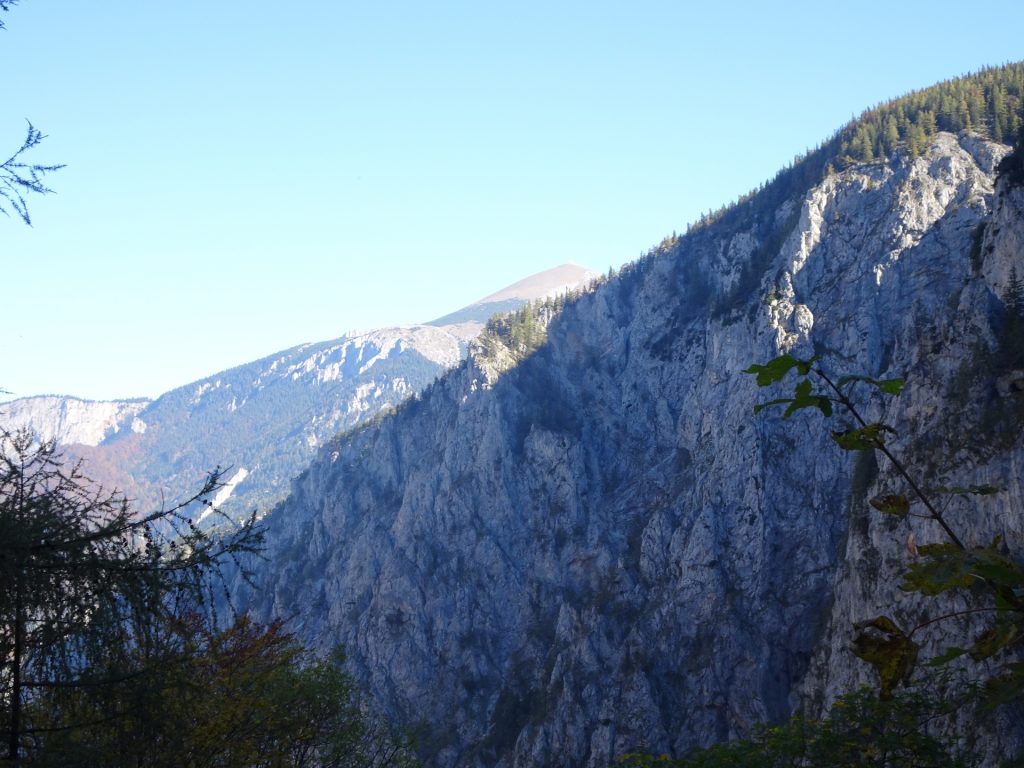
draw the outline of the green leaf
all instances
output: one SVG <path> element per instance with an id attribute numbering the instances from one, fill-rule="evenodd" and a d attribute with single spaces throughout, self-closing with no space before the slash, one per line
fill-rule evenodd
<path id="1" fill-rule="evenodd" d="M 795 358 L 788 354 L 783 354 L 763 365 L 754 364 L 742 372 L 757 376 L 757 386 L 762 387 L 770 385 L 782 379 L 792 368 L 797 367 L 802 376 L 808 374 L 813 361 L 803 361 Z"/>
<path id="2" fill-rule="evenodd" d="M 861 375 L 844 375 L 838 379 L 837 386 L 841 388 L 848 384 L 855 382 L 863 382 L 875 387 L 880 391 L 886 394 L 894 395 L 899 395 L 904 387 L 905 383 L 903 379 L 889 379 L 881 380 Z"/>
<path id="3" fill-rule="evenodd" d="M 833 410 L 832 401 L 826 397 L 818 397 L 817 400 L 816 405 L 825 417 L 831 417 Z"/>
<path id="4" fill-rule="evenodd" d="M 994 585 L 1016 590 L 1024 588 L 1024 565 L 1015 561 L 1006 555 L 992 549 L 979 547 L 969 550 L 969 561 L 972 572 L 977 576 L 984 579 Z"/>
<path id="5" fill-rule="evenodd" d="M 813 363 L 820 359 L 821 356 L 815 355 L 807 360 L 798 360 L 796 365 L 797 371 L 800 375 L 806 376 L 812 371 Z"/>
<path id="6" fill-rule="evenodd" d="M 804 378 L 796 384 L 793 398 L 781 398 L 754 406 L 754 414 L 759 413 L 767 407 L 785 404 L 787 407 L 783 417 L 788 418 L 797 411 L 806 408 L 817 408 L 827 417 L 832 415 L 833 409 L 831 399 L 825 396 L 812 394 L 813 386 L 809 379 Z M 764 365 L 753 365 L 742 372 L 756 375 L 758 385 L 764 387 L 779 381 L 794 367 L 799 374 L 806 377 L 811 371 L 817 355 L 809 360 L 800 360 L 785 353 Z"/>
<path id="7" fill-rule="evenodd" d="M 1019 639 L 1021 630 L 1017 622 L 1002 617 L 995 624 L 977 637 L 969 652 L 971 657 L 977 661 L 984 660 L 996 654 Z"/>
<path id="8" fill-rule="evenodd" d="M 906 517 L 909 512 L 909 502 L 906 496 L 899 494 L 886 494 L 877 496 L 869 500 L 869 504 L 876 509 L 884 513 L 896 516 L 902 519 Z"/>
<path id="9" fill-rule="evenodd" d="M 1024 612 L 1024 565 L 993 549 L 978 547 L 963 550 L 951 544 L 921 545 L 917 550 L 924 560 L 910 565 L 901 588 L 907 591 L 914 591 L 927 595 L 936 595 L 951 589 L 969 587 L 978 579 L 985 580 L 995 591 L 997 609 Z"/>
<path id="10" fill-rule="evenodd" d="M 934 544 L 924 544 L 919 546 L 920 553 L 930 557 L 939 557 L 948 554 L 956 555 L 962 553 L 962 549 L 951 543 L 936 543 Z"/>
<path id="11" fill-rule="evenodd" d="M 968 650 L 955 646 L 948 649 L 942 654 L 929 660 L 928 665 L 934 667 L 940 667 L 957 658 L 967 653 Z"/>
<path id="12" fill-rule="evenodd" d="M 792 402 L 792 398 L 775 399 L 765 403 L 758 404 L 753 407 L 753 413 L 756 414 L 774 405 L 787 404 Z"/>
<path id="13" fill-rule="evenodd" d="M 985 685 L 987 695 L 985 705 L 986 709 L 992 710 L 1001 705 L 1020 698 L 1024 695 L 1024 662 L 1014 662 L 1006 664 L 1002 674 L 987 681 Z"/>
<path id="14" fill-rule="evenodd" d="M 919 545 L 918 552 L 924 559 L 910 565 L 901 586 L 904 591 L 915 592 L 931 596 L 940 594 L 951 589 L 969 587 L 975 580 L 968 552 L 950 544 Z"/>
<path id="15" fill-rule="evenodd" d="M 895 396 L 901 393 L 905 385 L 904 379 L 888 379 L 886 380 L 879 380 L 872 382 L 879 390 L 887 394 L 890 394 Z"/>
<path id="16" fill-rule="evenodd" d="M 1000 611 L 1012 611 L 1024 614 L 1024 582 L 1017 582 L 1014 586 L 995 585 L 995 608 Z"/>
<path id="17" fill-rule="evenodd" d="M 855 636 L 852 649 L 854 654 L 874 667 L 880 678 L 879 698 L 883 700 L 891 700 L 896 685 L 908 683 L 917 659 L 919 648 L 889 617 L 880 616 L 871 620 L 855 624 L 855 629 L 862 630 Z"/>
<path id="18" fill-rule="evenodd" d="M 844 375 L 839 377 L 836 382 L 837 387 L 841 388 L 853 382 L 868 380 L 868 377 L 860 375 L 851 374 L 849 375 Z"/>
<path id="19" fill-rule="evenodd" d="M 875 423 L 859 428 L 842 431 L 833 431 L 831 435 L 834 441 L 844 450 L 852 451 L 867 450 L 872 450 L 883 446 L 885 442 L 884 437 L 885 432 L 895 432 L 889 426 L 879 423 Z"/>
<path id="20" fill-rule="evenodd" d="M 758 404 L 753 407 L 753 413 L 757 414 L 770 407 L 784 404 L 788 406 L 784 412 L 784 418 L 788 418 L 796 411 L 807 408 L 818 408 L 826 418 L 832 415 L 833 409 L 831 400 L 827 397 L 818 395 L 803 395 L 799 394 L 794 398 L 781 398 Z"/>
<path id="21" fill-rule="evenodd" d="M 805 396 L 792 399 L 784 414 L 784 418 L 789 418 L 795 411 L 807 408 L 818 408 L 825 417 L 831 416 L 832 412 L 832 404 L 829 398 L 822 396 Z"/>
<path id="22" fill-rule="evenodd" d="M 905 634 L 899 626 L 891 619 L 887 616 L 882 615 L 870 620 L 859 622 L 854 624 L 854 629 L 859 629 L 874 628 L 891 635 L 903 635 Z"/>

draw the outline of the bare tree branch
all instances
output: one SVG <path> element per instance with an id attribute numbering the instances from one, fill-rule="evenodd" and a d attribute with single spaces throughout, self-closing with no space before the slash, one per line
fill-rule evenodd
<path id="1" fill-rule="evenodd" d="M 26 162 L 22 155 L 38 146 L 46 137 L 27 120 L 27 134 L 20 148 L 0 165 L 0 212 L 9 216 L 12 209 L 28 226 L 32 224 L 25 196 L 33 193 L 43 195 L 54 192 L 43 183 L 43 176 L 66 167 L 62 164 L 45 164 Z M 13 0 L 0 0 L 0 10 L 4 1 L 9 3 Z"/>

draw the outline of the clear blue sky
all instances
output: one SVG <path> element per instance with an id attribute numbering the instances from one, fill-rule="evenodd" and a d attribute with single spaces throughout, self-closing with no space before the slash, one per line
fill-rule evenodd
<path id="1" fill-rule="evenodd" d="M 54 392 L 93 398 L 148 396 L 298 343 L 334 338 L 349 329 L 425 321 L 458 308 L 526 275 L 572 260 L 599 270 L 631 260 L 666 234 L 744 193 L 868 106 L 946 78 L 1024 57 L 1024 2 L 995 0 L 973 10 L 961 2 L 758 3 L 606 2 L 385 2 L 221 0 L 24 0 L 7 13 L 0 43 L 4 82 L 0 148 L 14 149 L 29 118 L 49 136 L 34 158 L 69 165 L 51 178 L 56 195 L 31 200 L 34 228 L 0 219 L 4 325 L 0 385 L 18 396 Z"/>

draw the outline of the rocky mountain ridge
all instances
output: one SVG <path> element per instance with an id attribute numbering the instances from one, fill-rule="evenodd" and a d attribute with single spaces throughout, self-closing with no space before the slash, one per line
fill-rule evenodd
<path id="1" fill-rule="evenodd" d="M 356 674 L 378 706 L 404 722 L 426 721 L 432 740 L 425 747 L 430 766 L 603 766 L 624 751 L 682 752 L 744 733 L 755 723 L 787 717 L 801 702 L 820 708 L 840 691 L 873 679 L 849 651 L 850 625 L 886 609 L 915 610 L 888 578 L 907 560 L 906 534 L 866 511 L 864 501 L 888 482 L 887 470 L 867 470 L 834 446 L 820 420 L 750 414 L 761 395 L 741 370 L 785 352 L 821 356 L 838 369 L 909 380 L 902 397 L 866 406 L 900 428 L 899 447 L 943 477 L 1000 478 L 1009 491 L 983 514 L 957 518 L 967 538 L 987 542 L 997 531 L 1013 552 L 1024 552 L 1019 428 L 995 452 L 950 442 L 951 413 L 969 425 L 984 421 L 998 371 L 985 361 L 998 343 L 1003 293 L 1013 272 L 1024 275 L 1024 190 L 996 183 L 996 167 L 1008 148 L 971 135 L 938 132 L 919 153 L 898 152 L 885 161 L 853 165 L 767 208 L 755 196 L 729 215 L 666 242 L 644 259 L 565 307 L 546 327 L 546 341 L 511 367 L 472 357 L 387 418 L 328 442 L 268 520 L 269 560 L 259 567 L 255 591 L 240 583 L 235 596 L 262 618 L 294 615 L 298 634 L 321 648 L 344 644 Z M 1020 733 L 994 718 L 983 740 L 995 753 L 1019 743 Z M 936 540 L 927 522 L 914 522 L 917 541 Z"/>
<path id="2" fill-rule="evenodd" d="M 337 434 L 404 401 L 464 358 L 470 343 L 494 311 L 518 308 L 529 302 L 579 288 L 597 275 L 575 264 L 566 264 L 530 277 L 500 292 L 500 300 L 484 299 L 466 308 L 451 322 L 355 331 L 333 340 L 300 345 L 169 391 L 152 401 L 96 402 L 53 396 L 24 398 L 0 404 L 0 424 L 8 429 L 28 427 L 45 439 L 54 438 L 76 457 L 83 458 L 93 479 L 124 489 L 140 508 L 154 507 L 189 494 L 201 485 L 206 473 L 220 466 L 226 483 L 216 500 L 218 508 L 231 516 L 243 516 L 255 509 L 262 515 L 287 493 L 289 481 L 305 467 L 317 448 Z"/>

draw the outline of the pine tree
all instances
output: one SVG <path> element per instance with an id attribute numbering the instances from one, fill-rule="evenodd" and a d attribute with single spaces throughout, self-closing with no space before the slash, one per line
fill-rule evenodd
<path id="1" fill-rule="evenodd" d="M 924 110 L 920 113 L 918 121 L 926 137 L 932 137 L 937 131 L 937 123 L 935 115 L 931 110 Z"/>
<path id="2" fill-rule="evenodd" d="M 927 140 L 923 129 L 918 123 L 911 126 L 908 134 L 907 143 L 908 151 L 911 158 L 916 158 L 923 152 L 927 145 Z"/>
<path id="3" fill-rule="evenodd" d="M 991 93 L 992 117 L 991 115 L 992 133 L 992 138 L 998 142 L 1003 142 L 1008 134 L 1008 116 L 1005 91 L 999 84 L 992 87 Z"/>
<path id="4" fill-rule="evenodd" d="M 884 134 L 886 155 L 890 155 L 898 146 L 900 139 L 899 131 L 896 119 L 892 114 L 886 117 Z"/>
<path id="5" fill-rule="evenodd" d="M 971 113 L 966 98 L 961 97 L 960 101 L 958 102 L 956 114 L 956 121 L 955 128 L 958 130 L 971 130 L 973 126 L 973 122 L 971 117 Z"/>
<path id="6" fill-rule="evenodd" d="M 1002 292 L 1004 315 L 999 336 L 998 364 L 1003 370 L 1024 369 L 1024 281 L 1018 275 L 1016 268 L 1012 268 L 1006 289 Z"/>

